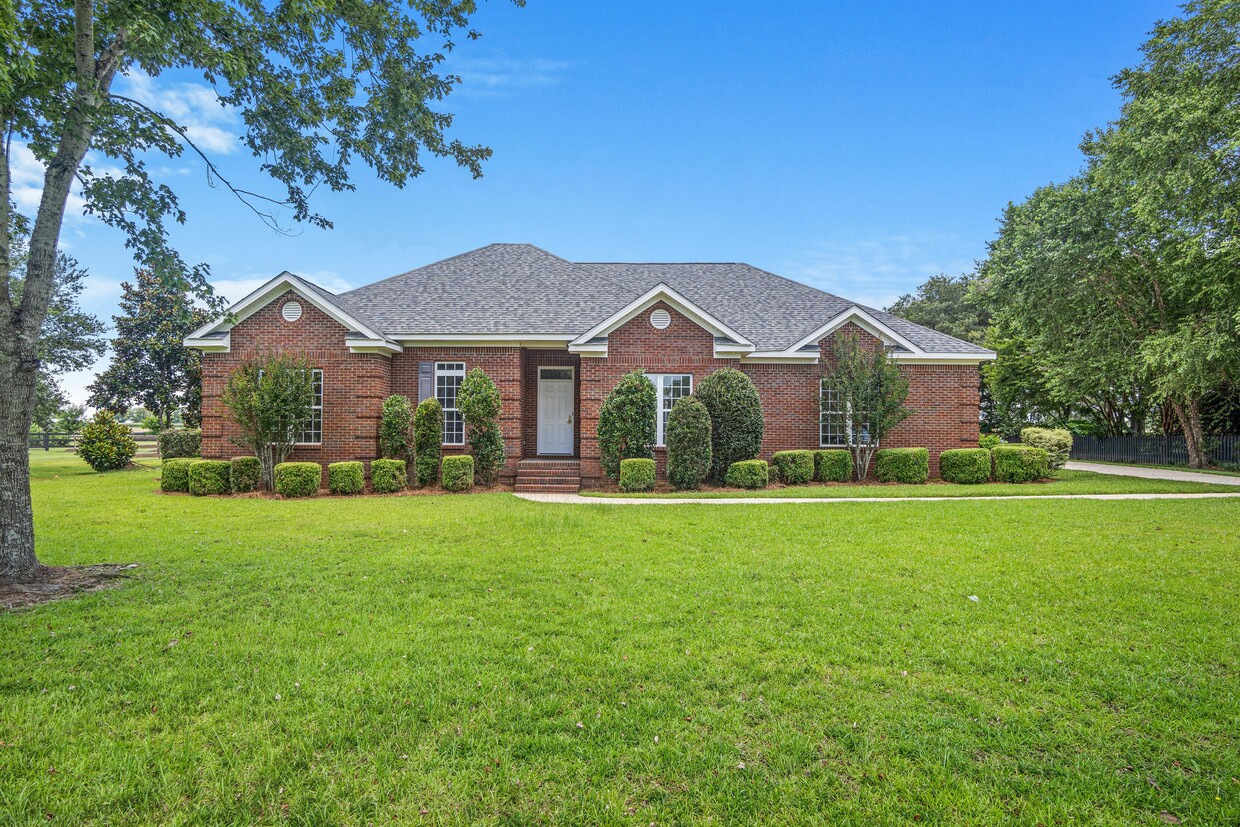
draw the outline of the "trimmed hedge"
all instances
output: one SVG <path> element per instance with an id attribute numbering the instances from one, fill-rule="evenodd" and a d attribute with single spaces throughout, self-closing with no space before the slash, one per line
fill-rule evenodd
<path id="1" fill-rule="evenodd" d="M 171 429 L 162 431 L 159 435 L 158 440 L 159 454 L 161 459 L 188 458 L 200 456 L 201 440 L 201 429 Z"/>
<path id="2" fill-rule="evenodd" d="M 1053 471 L 1063 468 L 1069 458 L 1073 440 L 1071 432 L 1066 429 L 1049 429 L 1037 427 L 1027 427 L 1020 431 L 1021 443 L 1046 450 L 1049 470 Z"/>
<path id="3" fill-rule="evenodd" d="M 819 482 L 846 482 L 852 478 L 854 466 L 851 451 L 844 449 L 825 449 L 813 451 L 814 463 L 814 479 Z"/>
<path id="4" fill-rule="evenodd" d="M 995 481 L 1009 483 L 1025 483 L 1044 478 L 1049 475 L 1049 465 L 1046 451 L 1041 448 L 1020 444 L 1005 444 L 992 449 Z"/>
<path id="5" fill-rule="evenodd" d="M 347 461 L 328 464 L 328 487 L 331 494 L 345 495 L 360 494 L 364 488 L 364 464 L 359 461 Z"/>
<path id="6" fill-rule="evenodd" d="M 414 425 L 414 446 L 415 452 L 414 465 L 416 485 L 423 486 L 433 484 L 439 471 L 444 423 L 444 417 L 441 405 L 435 397 L 429 397 L 416 406 Z M 401 489 L 406 486 L 402 482 Z"/>
<path id="7" fill-rule="evenodd" d="M 756 458 L 760 452 L 765 424 L 758 392 L 749 376 L 734 368 L 721 368 L 703 379 L 699 384 L 695 394 L 708 410 L 712 425 L 712 475 L 717 479 L 723 477 L 735 462 Z"/>
<path id="8" fill-rule="evenodd" d="M 799 485 L 808 483 L 813 479 L 815 467 L 813 452 L 808 450 L 788 450 L 774 453 L 772 457 L 771 463 L 779 480 L 788 485 Z"/>
<path id="9" fill-rule="evenodd" d="M 383 403 L 378 434 L 378 440 L 381 455 L 386 458 L 405 459 L 414 454 L 411 436 L 414 418 L 413 409 L 409 399 L 403 395 L 395 394 L 387 397 Z"/>
<path id="10" fill-rule="evenodd" d="M 189 493 L 194 496 L 230 494 L 230 462 L 222 460 L 198 460 L 189 466 Z"/>
<path id="11" fill-rule="evenodd" d="M 289 498 L 314 496 L 318 492 L 321 480 L 322 468 L 318 463 L 310 462 L 284 462 L 276 465 L 274 471 L 274 481 L 276 493 Z"/>
<path id="12" fill-rule="evenodd" d="M 920 484 L 928 482 L 929 474 L 928 448 L 890 448 L 878 450 L 875 455 L 875 475 L 878 482 L 896 482 L 910 484 Z"/>
<path id="13" fill-rule="evenodd" d="M 730 465 L 725 476 L 725 482 L 728 486 L 752 489 L 759 489 L 765 487 L 769 482 L 769 468 L 766 461 L 758 459 L 752 459 L 735 462 Z"/>
<path id="14" fill-rule="evenodd" d="M 260 460 L 253 456 L 233 457 L 230 463 L 230 486 L 233 493 L 248 493 L 256 491 L 260 488 L 262 479 L 262 469 Z"/>
<path id="15" fill-rule="evenodd" d="M 680 398 L 675 402 L 667 418 L 665 439 L 667 454 L 667 472 L 669 481 L 673 487 L 683 490 L 697 488 L 708 475 L 711 467 L 711 440 L 712 428 L 709 413 L 704 405 L 694 396 Z"/>
<path id="16" fill-rule="evenodd" d="M 991 476 L 991 455 L 989 450 L 980 447 L 967 449 L 952 449 L 943 451 L 939 457 L 940 475 L 944 481 L 959 484 L 978 484 L 987 482 Z"/>
<path id="17" fill-rule="evenodd" d="M 371 480 L 372 490 L 376 493 L 393 493 L 401 491 L 407 487 L 406 464 L 405 460 L 391 459 L 376 459 L 371 464 Z"/>
<path id="18" fill-rule="evenodd" d="M 441 486 L 448 491 L 464 491 L 473 487 L 474 483 L 475 462 L 473 457 L 469 455 L 451 455 L 443 458 L 441 470 Z"/>
<path id="19" fill-rule="evenodd" d="M 654 487 L 656 475 L 656 460 L 643 458 L 628 458 L 620 460 L 619 475 L 619 487 L 626 492 L 651 491 Z"/>
<path id="20" fill-rule="evenodd" d="M 657 432 L 658 396 L 653 384 L 641 369 L 625 374 L 608 394 L 599 410 L 597 428 L 598 448 L 602 470 L 609 478 L 618 480 L 621 460 L 632 458 L 652 458 Z"/>
<path id="21" fill-rule="evenodd" d="M 200 460 L 194 459 L 172 459 L 164 462 L 161 471 L 160 487 L 162 492 L 177 493 L 189 493 L 189 477 L 190 467 Z"/>

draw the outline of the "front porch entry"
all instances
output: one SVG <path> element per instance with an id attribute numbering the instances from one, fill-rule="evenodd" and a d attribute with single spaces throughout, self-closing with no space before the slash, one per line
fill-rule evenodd
<path id="1" fill-rule="evenodd" d="M 574 415 L 576 391 L 575 369 L 571 366 L 539 366 L 538 371 L 536 424 L 537 450 L 538 456 L 561 456 L 570 457 L 575 454 L 574 433 Z"/>

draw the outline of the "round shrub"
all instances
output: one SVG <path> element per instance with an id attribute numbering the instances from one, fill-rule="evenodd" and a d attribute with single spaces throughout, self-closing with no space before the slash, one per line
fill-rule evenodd
<path id="1" fill-rule="evenodd" d="M 945 450 L 939 455 L 940 475 L 944 481 L 959 484 L 978 484 L 987 482 L 991 475 L 991 455 L 989 449 L 979 448 Z"/>
<path id="2" fill-rule="evenodd" d="M 653 384 L 640 369 L 624 375 L 616 386 L 608 395 L 600 408 L 597 433 L 602 469 L 608 477 L 618 480 L 621 461 L 628 458 L 652 458 L 656 435 L 657 395 Z"/>
<path id="3" fill-rule="evenodd" d="M 814 479 L 819 482 L 846 482 L 853 476 L 853 461 L 851 452 L 845 449 L 826 449 L 814 451 Z"/>
<path id="4" fill-rule="evenodd" d="M 476 475 L 481 482 L 489 484 L 495 481 L 506 460 L 504 444 L 498 421 L 502 408 L 502 397 L 496 385 L 481 368 L 473 368 L 463 379 L 458 392 L 458 405 L 465 424 L 467 442 L 474 460 Z"/>
<path id="5" fill-rule="evenodd" d="M 192 459 L 172 459 L 162 463 L 160 486 L 161 491 L 173 493 L 189 493 L 189 477 L 190 467 L 200 460 Z"/>
<path id="6" fill-rule="evenodd" d="M 764 428 L 764 422 L 759 396 L 749 376 L 734 368 L 723 368 L 708 376 L 699 384 L 696 395 L 708 410 L 712 426 L 712 477 L 721 479 L 735 462 L 756 458 L 760 452 Z"/>
<path id="7" fill-rule="evenodd" d="M 356 461 L 348 461 L 328 464 L 328 489 L 332 494 L 347 495 L 360 494 L 364 488 L 364 467 L 362 462 Z"/>
<path id="8" fill-rule="evenodd" d="M 276 465 L 274 471 L 275 492 L 289 498 L 314 496 L 319 490 L 323 468 L 318 463 L 310 462 L 284 462 Z"/>
<path id="9" fill-rule="evenodd" d="M 1028 427 L 1021 430 L 1020 434 L 1022 444 L 1040 448 L 1046 451 L 1049 470 L 1054 471 L 1063 468 L 1069 458 L 1073 440 L 1071 432 L 1066 429 L 1050 429 L 1035 427 Z"/>
<path id="10" fill-rule="evenodd" d="M 769 469 L 766 461 L 758 459 L 737 461 L 728 467 L 725 477 L 725 482 L 728 486 L 751 489 L 761 489 L 769 484 Z"/>
<path id="11" fill-rule="evenodd" d="M 158 440 L 159 452 L 161 459 L 187 458 L 200 456 L 201 440 L 201 429 L 171 429 L 160 432 Z"/>
<path id="12" fill-rule="evenodd" d="M 1046 450 L 1040 448 L 1019 444 L 999 445 L 991 451 L 994 468 L 995 481 L 1009 483 L 1025 483 L 1044 478 L 1049 475 L 1049 467 Z"/>
<path id="13" fill-rule="evenodd" d="M 441 486 L 448 491 L 464 491 L 470 489 L 474 484 L 475 463 L 473 457 L 469 455 L 451 455 L 443 458 L 441 472 Z"/>
<path id="14" fill-rule="evenodd" d="M 416 408 L 414 427 L 415 457 L 414 462 L 415 479 L 418 486 L 434 484 L 439 470 L 444 423 L 443 409 L 437 399 L 431 397 L 422 401 Z"/>
<path id="15" fill-rule="evenodd" d="M 413 424 L 413 411 L 409 399 L 403 395 L 395 394 L 386 398 L 383 403 L 378 435 L 380 455 L 386 458 L 405 459 L 412 455 L 411 433 Z"/>
<path id="16" fill-rule="evenodd" d="M 696 489 L 709 474 L 711 466 L 711 423 L 709 413 L 704 405 L 694 396 L 687 396 L 676 401 L 668 415 L 665 438 L 667 454 L 667 471 L 669 482 L 677 489 Z"/>
<path id="17" fill-rule="evenodd" d="M 262 480 L 262 469 L 260 460 L 253 456 L 233 457 L 230 463 L 230 486 L 233 493 L 250 493 L 258 490 Z"/>
<path id="18" fill-rule="evenodd" d="M 121 469 L 128 466 L 137 451 L 137 444 L 131 435 L 130 429 L 117 421 L 113 413 L 106 411 L 100 411 L 86 424 L 82 427 L 80 438 L 77 445 L 77 453 L 96 471 L 101 472 Z"/>
<path id="19" fill-rule="evenodd" d="M 655 460 L 642 458 L 627 458 L 620 461 L 619 486 L 625 492 L 653 491 L 656 474 L 656 465 Z"/>
<path id="20" fill-rule="evenodd" d="M 191 464 L 189 470 L 189 493 L 194 496 L 215 495 L 221 495 L 230 493 L 230 462 L 222 460 L 200 460 Z"/>
<path id="21" fill-rule="evenodd" d="M 880 482 L 894 482 L 910 484 L 920 484 L 928 482 L 929 474 L 928 448 L 891 448 L 878 450 L 875 455 L 875 477 Z"/>
<path id="22" fill-rule="evenodd" d="M 808 483 L 813 479 L 814 471 L 814 459 L 813 452 L 806 450 L 790 450 L 777 452 L 772 457 L 771 464 L 774 469 L 777 479 L 788 485 L 799 485 Z"/>
<path id="23" fill-rule="evenodd" d="M 407 487 L 406 464 L 404 460 L 390 459 L 379 459 L 371 462 L 371 480 L 372 490 L 376 493 L 393 493 L 401 491 Z"/>

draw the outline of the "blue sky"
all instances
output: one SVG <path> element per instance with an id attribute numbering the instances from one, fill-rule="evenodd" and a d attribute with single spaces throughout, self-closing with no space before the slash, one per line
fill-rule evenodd
<path id="1" fill-rule="evenodd" d="M 380 183 L 365 167 L 356 169 L 357 192 L 317 197 L 316 206 L 336 222 L 332 232 L 306 227 L 291 237 L 274 234 L 221 190 L 210 188 L 200 165 L 187 156 L 167 164 L 166 177 L 181 191 L 189 222 L 174 235 L 187 260 L 210 263 L 218 289 L 233 300 L 285 268 L 339 291 L 495 241 L 534 243 L 571 260 L 745 261 L 872 305 L 884 306 L 937 272 L 960 273 L 983 255 L 1002 208 L 1042 184 L 1067 178 L 1080 166 L 1078 143 L 1086 131 L 1116 116 L 1120 100 L 1107 79 L 1139 58 L 1139 45 L 1156 20 L 1177 14 L 1175 3 L 1146 1 L 885 3 L 598 2 L 531 0 L 525 9 L 491 0 L 474 19 L 484 38 L 459 45 L 451 66 L 466 82 L 444 105 L 457 115 L 454 136 L 495 149 L 481 181 L 448 163 L 436 162 L 402 191 Z M 236 142 L 238 119 L 214 106 L 207 90 L 190 75 L 124 79 L 121 87 L 182 117 L 230 175 L 251 186 L 262 186 L 254 161 Z M 85 304 L 107 318 L 133 265 L 117 233 L 78 216 L 67 221 L 62 241 L 92 273 Z M 37 195 L 37 169 L 17 168 L 19 205 Z M 91 374 L 68 376 L 63 384 L 77 402 Z"/>

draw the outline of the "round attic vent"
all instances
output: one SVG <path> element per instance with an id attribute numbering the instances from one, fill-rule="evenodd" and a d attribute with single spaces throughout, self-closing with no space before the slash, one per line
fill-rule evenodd
<path id="1" fill-rule="evenodd" d="M 671 319 L 670 314 L 665 309 L 655 309 L 650 316 L 650 322 L 653 327 L 661 330 L 666 328 L 670 325 Z"/>
<path id="2" fill-rule="evenodd" d="M 288 322 L 295 322 L 300 319 L 302 312 L 302 308 L 299 302 L 293 301 L 288 301 L 282 306 L 281 311 L 282 318 Z"/>

